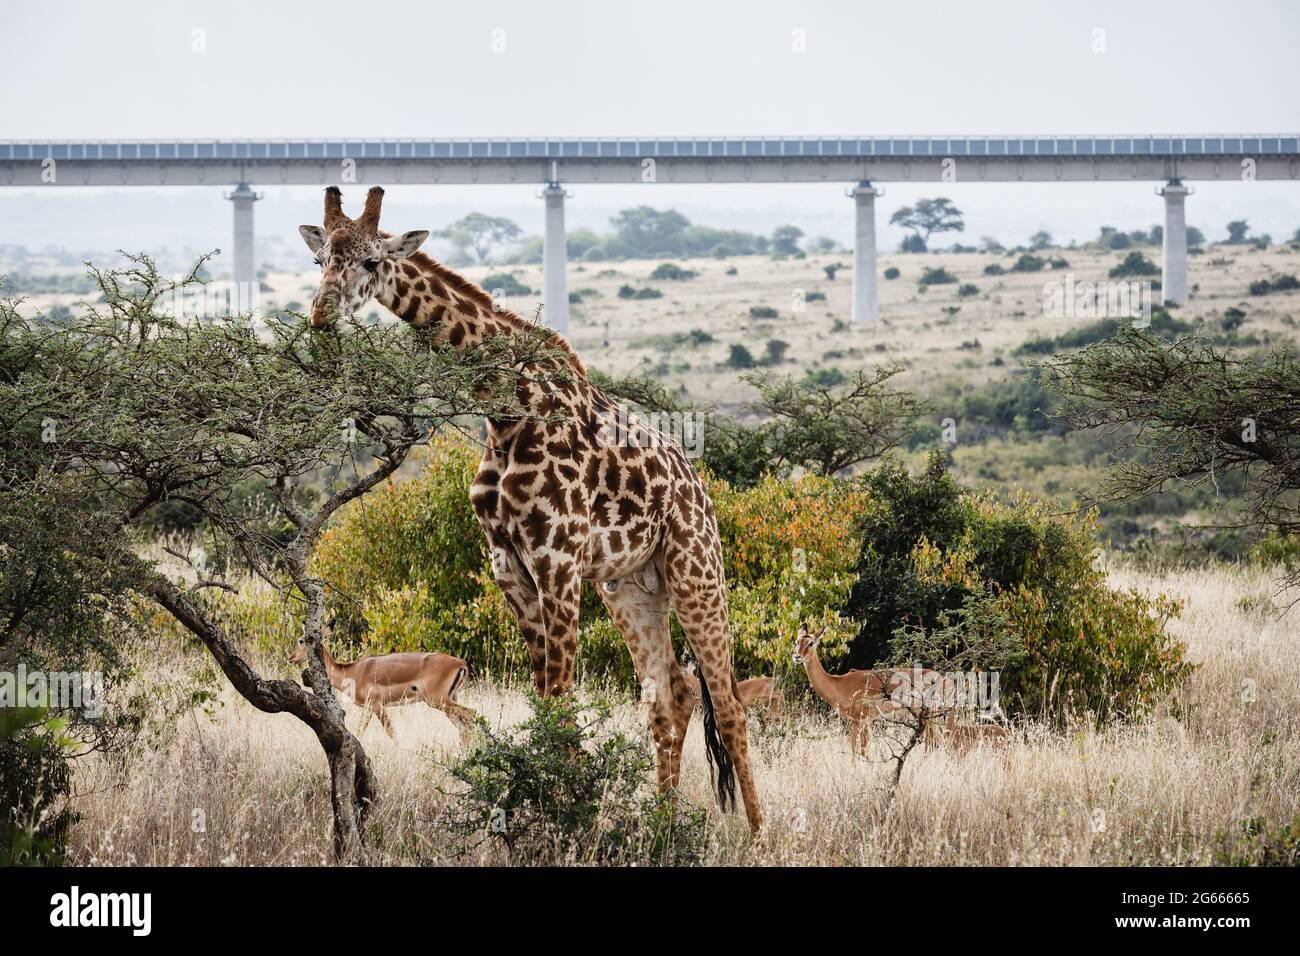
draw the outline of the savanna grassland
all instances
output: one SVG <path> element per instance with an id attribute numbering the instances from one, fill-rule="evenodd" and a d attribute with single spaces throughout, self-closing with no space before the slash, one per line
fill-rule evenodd
<path id="1" fill-rule="evenodd" d="M 851 326 L 848 255 L 680 260 L 691 279 L 650 278 L 660 262 L 571 263 L 572 342 L 590 367 L 615 375 L 647 374 L 677 395 L 752 421 L 755 392 L 734 357 L 743 345 L 758 370 L 836 385 L 858 368 L 897 361 L 896 384 L 930 403 L 896 455 L 914 475 L 936 447 L 952 456 L 951 475 L 975 497 L 958 507 L 972 532 L 935 546 L 931 528 L 900 544 L 893 567 L 910 575 L 908 586 L 941 590 L 960 578 L 973 601 L 1003 586 L 1028 611 L 1038 582 L 969 575 L 973 535 L 1007 546 L 1012 570 L 1033 566 L 1066 535 L 1072 543 L 1051 576 L 1063 594 L 1088 573 L 1094 547 L 1134 553 L 1110 562 L 1109 589 L 1183 601 L 1166 627 L 1192 671 L 1169 693 L 1148 691 L 1155 705 L 1107 722 L 1072 715 L 1017 719 L 1009 746 L 966 754 L 920 748 L 891 795 L 891 767 L 879 740 L 867 760 L 853 757 L 842 726 L 816 697 L 798 695 L 785 718 L 751 722 L 752 753 L 768 826 L 752 840 L 742 817 L 720 814 L 713 801 L 699 720 L 692 721 L 683 764 L 682 801 L 706 814 L 700 863 L 728 865 L 1151 865 L 1259 862 L 1273 851 L 1293 854 L 1300 811 L 1300 645 L 1276 584 L 1284 570 L 1247 558 L 1252 541 L 1199 530 L 1201 548 L 1187 561 L 1138 546 L 1221 512 L 1208 489 L 1178 489 L 1135 504 L 1102 504 L 1100 539 L 1059 532 L 1110 462 L 1111 447 L 1052 418 L 1032 363 L 1097 338 L 1096 320 L 1045 311 L 1045 284 L 1103 279 L 1128 253 L 1087 248 L 1039 251 L 1065 265 L 1010 272 L 1019 254 L 883 255 L 880 324 Z M 301 722 L 258 712 L 232 690 L 200 647 L 175 629 L 146 622 L 149 641 L 134 652 L 134 688 L 156 702 L 130 750 L 76 758 L 70 861 L 90 865 L 191 865 L 318 864 L 332 861 L 329 790 L 319 744 Z M 453 465 L 428 499 L 380 488 L 341 518 L 355 538 L 327 533 L 323 549 L 359 599 L 343 651 L 445 650 L 464 655 L 463 634 L 484 663 L 513 634 L 515 664 L 522 653 L 476 545 L 479 535 L 459 490 L 468 484 L 473 462 Z M 869 522 L 883 499 L 850 500 L 785 477 L 753 490 L 717 488 L 741 678 L 766 673 L 796 688 L 805 680 L 789 657 L 798 616 L 812 606 L 839 630 L 840 651 L 856 628 L 848 610 L 855 579 L 861 584 L 875 545 L 893 533 L 885 521 L 871 543 L 839 541 L 838 523 Z M 374 764 L 380 796 L 368 823 L 374 861 L 398 864 L 471 864 L 505 862 L 499 845 L 462 853 L 443 825 L 456 814 L 464 786 L 451 769 L 466 749 L 443 714 L 412 704 L 394 712 L 395 740 L 372 722 L 361 739 Z M 1300 271 L 1295 248 L 1216 245 L 1191 259 L 1192 299 L 1169 315 L 1224 347 L 1245 350 L 1295 341 L 1300 292 L 1251 295 L 1252 282 Z M 1115 659 L 1114 623 L 1154 617 L 1153 604 L 1108 597 L 1051 621 L 1057 649 L 1088 641 L 1097 686 L 1143 658 Z M 231 634 L 262 673 L 288 678 L 297 622 L 282 608 L 261 613 L 265 588 L 246 575 L 236 581 L 241 628 Z M 507 737 L 531 712 L 524 681 L 478 665 L 460 700 Z M 646 740 L 645 710 L 623 681 L 604 680 L 579 655 L 580 696 L 608 698 L 613 716 L 596 732 Z M 297 311 L 310 301 L 316 274 L 267 275 L 266 305 Z M 506 272 L 531 291 L 504 298 L 521 314 L 533 314 L 543 280 L 539 266 L 466 269 L 477 282 Z M 585 622 L 584 638 L 610 673 L 628 666 L 607 619 Z M 353 568 L 348 558 L 390 525 L 399 541 L 383 571 Z M 792 551 L 808 547 L 819 592 L 791 607 Z M 412 458 L 397 486 L 431 470 Z M 919 278 L 941 268 L 954 280 L 922 287 Z M 957 441 L 940 442 L 939 422 L 955 419 Z M 1013 496 L 1022 490 L 1047 500 L 1029 508 Z M 548 862 L 593 862 L 559 851 Z M 348 704 L 348 724 L 355 731 L 361 715 Z M 456 550 L 455 574 L 440 566 Z M 654 862 L 634 854 L 613 862 Z"/>
<path id="2" fill-rule="evenodd" d="M 751 722 L 752 754 L 769 824 L 762 838 L 751 841 L 742 816 L 719 814 L 712 799 L 698 717 L 693 720 L 685 751 L 682 800 L 708 811 L 706 863 L 740 865 L 1200 865 L 1251 856 L 1248 820 L 1264 821 L 1265 835 L 1300 814 L 1300 725 L 1295 708 L 1300 661 L 1293 620 L 1267 610 L 1275 579 L 1267 572 L 1220 569 L 1149 574 L 1113 570 L 1112 583 L 1186 599 L 1186 612 L 1170 626 L 1198 668 L 1183 688 L 1144 720 L 1100 729 L 1085 724 L 1059 732 L 1034 723 L 1020 725 L 1006 752 L 985 748 L 964 756 L 923 750 L 909 762 L 895 800 L 887 797 L 888 768 L 878 740 L 869 759 L 853 758 L 842 727 L 816 699 L 774 723 Z M 70 845 L 72 862 L 99 865 L 193 865 L 324 864 L 330 862 L 329 803 L 320 750 L 308 729 L 289 717 L 260 714 L 215 678 L 213 699 L 153 728 L 158 735 L 124 766 L 97 755 L 77 761 L 78 821 Z M 372 818 L 379 862 L 398 864 L 469 864 L 501 861 L 498 855 L 456 857 L 438 823 L 459 787 L 446 770 L 462 749 L 452 723 L 422 704 L 393 709 L 394 741 L 373 721 L 362 738 L 377 770 L 381 799 Z M 520 722 L 529 710 L 523 692 L 479 677 L 460 698 L 503 731 Z M 198 653 L 159 646 L 149 669 L 154 680 L 170 673 L 193 680 Z M 610 729 L 644 735 L 643 708 L 626 698 L 616 701 Z M 293 668 L 267 658 L 267 673 L 289 676 Z M 355 729 L 360 713 L 349 704 L 348 724 Z"/>

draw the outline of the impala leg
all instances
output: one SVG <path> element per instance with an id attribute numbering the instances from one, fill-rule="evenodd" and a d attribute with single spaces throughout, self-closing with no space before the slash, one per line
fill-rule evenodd
<path id="1" fill-rule="evenodd" d="M 441 711 L 456 725 L 462 743 L 468 743 L 471 732 L 476 724 L 478 715 L 475 711 L 456 702 L 448 697 L 439 697 L 425 700 L 430 706 Z"/>
<path id="2" fill-rule="evenodd" d="M 629 649 L 642 690 L 644 701 L 648 696 L 650 731 L 656 747 L 656 764 L 658 784 L 661 792 L 672 792 L 679 785 L 682 748 L 695 702 L 673 653 L 669 633 L 668 602 L 661 575 L 653 576 L 653 591 L 634 579 L 616 582 L 612 591 L 601 585 L 600 592 L 614 622 Z"/>
<path id="3" fill-rule="evenodd" d="M 395 734 L 393 726 L 389 718 L 383 705 L 376 701 L 372 701 L 370 707 L 374 714 L 378 719 L 390 738 L 395 739 Z"/>

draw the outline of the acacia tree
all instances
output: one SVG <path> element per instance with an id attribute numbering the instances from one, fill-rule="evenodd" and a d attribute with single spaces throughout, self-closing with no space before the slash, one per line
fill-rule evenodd
<path id="1" fill-rule="evenodd" d="M 921 199 L 913 206 L 902 206 L 890 217 L 890 223 L 913 230 L 915 238 L 910 251 L 926 251 L 931 234 L 949 231 L 964 231 L 964 221 L 962 212 L 946 197 L 938 197 L 934 199 Z"/>
<path id="2" fill-rule="evenodd" d="M 549 366 L 543 331 L 490 339 L 475 350 L 457 353 L 433 344 L 424 330 L 349 322 L 340 330 L 311 331 L 305 323 L 264 325 L 245 315 L 186 322 L 163 308 L 168 299 L 195 291 L 195 273 L 178 282 L 163 281 L 150 260 L 140 256 L 125 271 L 92 272 L 106 303 L 60 324 L 22 317 L 13 301 L 0 306 L 5 356 L 15 356 L 0 384 L 6 468 L 36 475 L 38 487 L 77 490 L 79 511 L 94 518 L 101 533 L 74 546 L 94 560 L 134 564 L 137 592 L 164 609 L 203 643 L 234 688 L 260 711 L 292 714 L 313 729 L 327 757 L 333 797 L 334 848 L 339 859 L 365 859 L 365 819 L 377 790 L 361 743 L 348 731 L 322 661 L 324 583 L 309 572 L 310 558 L 330 515 L 393 474 L 433 428 L 460 415 L 527 416 L 512 397 L 521 371 Z M 303 685 L 260 675 L 221 625 L 216 603 L 236 572 L 257 574 L 302 606 L 303 636 L 310 652 Z M 190 506 L 206 520 L 214 561 L 183 555 L 182 565 L 166 567 L 138 556 L 141 536 L 154 509 L 177 501 Z"/>
<path id="3" fill-rule="evenodd" d="M 1218 493 L 1227 475 L 1240 480 L 1243 512 L 1230 526 L 1269 529 L 1280 535 L 1300 535 L 1300 365 L 1294 345 L 1288 344 L 1267 351 L 1246 355 L 1220 350 L 1203 338 L 1191 336 L 1170 342 L 1146 330 L 1127 328 L 1108 340 L 1071 355 L 1059 356 L 1043 365 L 1043 382 L 1068 400 L 1059 414 L 1077 428 L 1100 430 L 1113 438 L 1119 451 L 1130 452 L 1107 475 L 1101 493 L 1110 499 L 1131 499 L 1154 493 L 1178 483 L 1212 486 Z M 1300 570 L 1289 576 L 1290 585 L 1300 584 Z"/>
<path id="4" fill-rule="evenodd" d="M 485 263 L 493 247 L 502 243 L 517 241 L 522 234 L 521 228 L 512 220 L 502 217 L 495 217 L 473 211 L 438 233 L 439 237 L 448 239 L 459 250 L 472 249 L 479 263 Z"/>
<path id="5" fill-rule="evenodd" d="M 801 467 L 820 475 L 830 476 L 859 463 L 875 458 L 896 447 L 926 405 L 911 392 L 890 388 L 888 381 L 904 370 L 902 365 L 891 363 L 877 367 L 857 370 L 844 386 L 827 386 L 809 378 L 777 377 L 765 372 L 747 374 L 744 379 L 761 393 L 755 408 L 767 418 L 765 441 L 777 466 Z"/>

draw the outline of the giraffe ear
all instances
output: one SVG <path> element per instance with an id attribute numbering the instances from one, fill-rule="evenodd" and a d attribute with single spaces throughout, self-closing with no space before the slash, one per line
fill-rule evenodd
<path id="1" fill-rule="evenodd" d="M 407 232 L 399 236 L 385 240 L 385 251 L 390 258 L 401 259 L 406 258 L 414 254 L 430 235 L 429 230 L 417 230 Z"/>
<path id="2" fill-rule="evenodd" d="M 326 233 L 322 227 L 311 225 L 300 225 L 299 232 L 310 251 L 314 254 L 319 252 L 324 245 L 326 240 Z"/>

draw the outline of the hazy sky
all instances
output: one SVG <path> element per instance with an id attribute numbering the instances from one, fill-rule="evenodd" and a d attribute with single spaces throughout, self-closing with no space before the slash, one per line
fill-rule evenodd
<path id="1" fill-rule="evenodd" d="M 1300 129 L 1300 2 L 1069 3 L 1021 2 L 592 2 L 357 3 L 353 2 L 3 2 L 5 77 L 0 89 L 0 139 L 50 138 L 521 135 L 785 134 L 886 135 L 1175 132 L 1293 132 Z M 229 209 L 216 190 L 113 191 L 0 191 L 0 241 L 80 246 L 190 241 L 196 247 L 228 242 Z M 852 208 L 839 185 L 696 187 L 691 186 L 581 186 L 569 205 L 570 225 L 603 228 L 613 210 L 636 203 L 676 207 L 696 221 L 766 230 L 782 220 L 848 240 Z M 1128 228 L 1160 222 L 1162 209 L 1149 184 L 998 187 L 971 183 L 943 189 L 967 212 L 967 242 L 986 234 L 1017 242 L 1041 226 L 1062 236 L 1091 237 L 1102 222 Z M 436 228 L 470 207 L 514 215 L 529 232 L 541 229 L 541 205 L 529 187 L 407 187 L 390 191 L 386 220 Z M 1189 220 L 1214 238 L 1228 218 L 1244 217 L 1279 238 L 1300 227 L 1300 184 L 1202 185 L 1187 207 Z M 259 235 L 285 234 L 320 201 L 316 190 L 279 188 L 258 206 Z M 880 203 L 881 225 L 894 208 L 938 188 L 896 185 Z M 804 30 L 806 53 L 791 49 L 795 30 Z M 882 227 L 882 242 L 893 246 L 900 234 Z"/>

